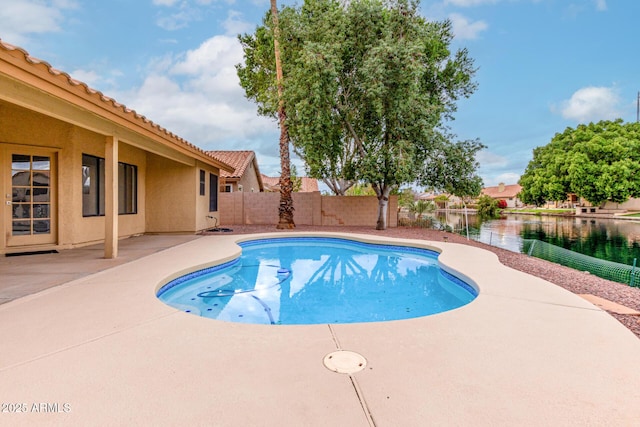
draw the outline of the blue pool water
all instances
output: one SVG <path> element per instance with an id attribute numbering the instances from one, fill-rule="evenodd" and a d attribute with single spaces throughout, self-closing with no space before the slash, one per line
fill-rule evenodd
<path id="1" fill-rule="evenodd" d="M 256 240 L 241 243 L 242 255 L 236 260 L 183 276 L 164 285 L 158 292 L 158 298 L 168 305 L 192 314 L 225 321 L 259 324 L 324 324 L 386 321 L 419 317 L 451 310 L 467 304 L 477 296 L 476 289 L 439 268 L 437 260 L 438 253 L 419 248 L 362 243 L 344 239 L 326 238 L 293 237 Z"/>

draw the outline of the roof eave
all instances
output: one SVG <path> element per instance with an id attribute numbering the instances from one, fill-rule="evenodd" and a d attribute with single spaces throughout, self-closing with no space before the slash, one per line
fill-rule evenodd
<path id="1" fill-rule="evenodd" d="M 112 126 L 97 125 L 98 121 L 93 121 L 91 125 L 74 122 L 74 118 L 65 116 L 61 113 L 35 109 L 42 113 L 103 134 L 114 134 L 118 133 L 113 124 L 117 125 L 140 136 L 216 168 L 232 172 L 234 168 L 206 154 L 206 152 L 120 103 L 83 83 L 72 78 L 69 74 L 55 69 L 47 62 L 31 57 L 25 50 L 0 41 L 0 73 L 20 85 L 31 88 L 65 103 L 71 104 L 74 109 L 85 111 L 85 117 L 98 116 Z M 12 103 L 11 95 L 5 93 L 2 98 Z M 19 105 L 29 108 L 28 102 L 25 101 Z"/>

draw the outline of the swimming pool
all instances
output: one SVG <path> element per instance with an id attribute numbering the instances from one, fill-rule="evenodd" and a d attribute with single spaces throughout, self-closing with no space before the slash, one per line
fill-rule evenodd
<path id="1" fill-rule="evenodd" d="M 191 273 L 171 281 L 160 288 L 156 296 L 168 305 L 188 313 L 214 319 L 236 322 L 259 324 L 324 324 L 386 321 L 420 317 L 455 309 L 471 302 L 478 295 L 475 288 L 440 268 L 437 260 L 438 252 L 412 247 L 366 243 L 340 238 L 310 237 L 288 237 L 241 241 L 242 253 L 240 257 L 226 263 Z"/>

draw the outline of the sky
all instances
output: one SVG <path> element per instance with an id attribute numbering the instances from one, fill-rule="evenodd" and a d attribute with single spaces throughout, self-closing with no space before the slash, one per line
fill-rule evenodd
<path id="1" fill-rule="evenodd" d="M 234 67 L 244 59 L 237 34 L 253 32 L 269 8 L 269 0 L 0 0 L 0 40 L 21 48 L 132 109 L 204 150 L 255 150 L 262 174 L 279 176 L 278 122 L 258 115 L 256 105 L 245 98 Z M 477 157 L 485 186 L 516 183 L 531 159 L 533 148 L 548 144 L 555 134 L 583 123 L 620 118 L 627 122 L 636 121 L 640 70 L 640 0 L 422 0 L 420 13 L 430 20 L 450 20 L 455 33 L 452 49 L 467 49 L 477 69 L 475 80 L 479 88 L 467 99 L 460 99 L 454 121 L 446 123 L 458 139 L 479 139 L 486 147 Z M 303 162 L 293 159 L 300 175 L 304 174 Z M 295 4 L 289 0 L 277 4 Z"/>

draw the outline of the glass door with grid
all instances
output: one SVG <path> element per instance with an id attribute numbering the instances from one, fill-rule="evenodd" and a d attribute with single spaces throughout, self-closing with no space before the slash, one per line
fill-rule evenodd
<path id="1" fill-rule="evenodd" d="M 11 212 L 10 219 L 11 223 L 8 244 L 10 246 L 55 243 L 54 201 L 53 186 L 54 177 L 53 158 L 51 154 L 38 155 L 34 154 L 11 153 Z"/>

